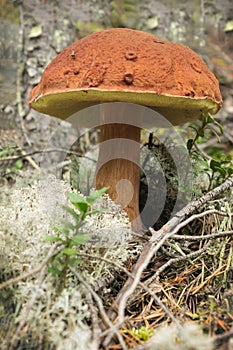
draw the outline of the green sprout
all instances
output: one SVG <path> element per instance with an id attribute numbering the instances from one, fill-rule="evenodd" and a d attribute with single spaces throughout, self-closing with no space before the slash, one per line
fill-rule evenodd
<path id="1" fill-rule="evenodd" d="M 151 338 L 153 334 L 153 330 L 152 329 L 148 327 L 143 326 L 138 329 L 137 330 L 134 326 L 131 330 L 127 330 L 127 332 L 133 335 L 140 340 L 144 341 L 144 342 Z"/>
<path id="2" fill-rule="evenodd" d="M 105 187 L 99 190 L 95 190 L 91 191 L 89 196 L 85 197 L 80 194 L 72 192 L 68 194 L 68 198 L 73 207 L 67 206 L 63 206 L 63 209 L 69 214 L 68 219 L 61 221 L 59 226 L 54 227 L 54 231 L 57 235 L 52 235 L 46 236 L 44 240 L 46 241 L 60 244 L 60 250 L 53 258 L 49 267 L 49 271 L 59 277 L 58 294 L 62 291 L 65 286 L 66 277 L 69 267 L 83 262 L 77 257 L 78 247 L 88 242 L 91 238 L 89 234 L 82 230 L 82 228 L 85 224 L 88 217 L 103 211 L 92 210 L 92 206 L 105 192 L 109 188 Z"/>

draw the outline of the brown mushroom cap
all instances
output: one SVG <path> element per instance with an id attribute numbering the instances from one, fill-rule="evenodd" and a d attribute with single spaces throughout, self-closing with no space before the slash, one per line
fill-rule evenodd
<path id="1" fill-rule="evenodd" d="M 161 113 L 173 124 L 181 124 L 199 118 L 203 112 L 214 114 L 221 108 L 222 100 L 217 79 L 198 55 L 187 47 L 181 44 L 162 40 L 149 33 L 123 28 L 116 28 L 95 33 L 75 42 L 60 53 L 48 66 L 43 73 L 40 83 L 30 93 L 30 106 L 40 112 L 64 119 L 78 111 L 93 104 L 117 101 L 135 103 L 150 107 Z"/>

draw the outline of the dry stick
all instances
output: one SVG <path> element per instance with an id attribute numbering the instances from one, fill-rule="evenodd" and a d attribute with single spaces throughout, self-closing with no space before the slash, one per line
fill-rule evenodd
<path id="1" fill-rule="evenodd" d="M 71 155 L 75 155 L 79 157 L 87 159 L 96 163 L 96 160 L 81 153 L 69 150 L 70 149 L 56 148 L 50 148 L 52 149 L 35 150 L 28 153 L 25 152 L 27 151 L 24 151 L 25 153 L 18 155 L 6 157 L 1 159 L 0 161 L 2 162 L 7 161 L 16 160 L 24 158 L 33 156 L 33 155 L 46 153 L 61 152 Z M 22 152 L 21 148 L 20 149 Z"/>
<path id="2" fill-rule="evenodd" d="M 210 244 L 211 243 L 207 243 L 204 247 L 196 251 L 181 257 L 173 258 L 171 259 L 161 266 L 151 278 L 147 280 L 147 285 L 150 285 L 166 268 L 178 262 L 190 259 L 202 254 L 203 252 L 207 250 Z"/>
<path id="3" fill-rule="evenodd" d="M 98 319 L 97 310 L 93 303 L 93 298 L 91 293 L 90 291 L 84 294 L 87 294 L 85 295 L 89 306 L 92 322 L 92 338 L 91 349 L 94 350 L 98 350 L 100 345 L 100 330 L 98 322 Z"/>
<path id="4" fill-rule="evenodd" d="M 138 285 L 146 291 L 154 299 L 158 306 L 162 307 L 161 308 L 174 323 L 179 327 L 179 323 L 176 319 L 171 313 L 157 296 L 157 295 L 150 290 L 145 284 L 139 281 Z M 117 267 L 118 270 L 122 270 L 128 277 L 134 279 L 134 276 L 124 267 L 109 259 L 84 253 L 78 253 L 77 255 L 80 257 L 85 257 L 97 259 L 101 260 L 110 264 L 116 267 Z M 102 336 L 104 336 L 108 335 L 104 342 L 104 345 L 107 346 L 116 332 L 119 327 L 125 322 L 125 319 L 124 319 L 119 320 L 119 321 L 104 332 L 103 332 Z"/>
<path id="5" fill-rule="evenodd" d="M 46 266 L 49 261 L 57 252 L 55 251 L 60 244 L 61 243 L 58 243 L 53 246 L 52 246 L 43 262 L 30 271 L 24 274 L 18 276 L 14 278 L 8 280 L 0 284 L 0 290 L 15 284 L 32 276 L 38 273 Z"/>
<path id="6" fill-rule="evenodd" d="M 182 228 L 188 225 L 188 224 L 196 219 L 203 217 L 209 214 L 215 214 L 220 212 L 214 209 L 210 209 L 212 210 L 207 210 L 201 213 L 192 215 L 192 216 L 188 218 L 184 221 L 183 221 L 175 227 L 176 232 L 177 232 Z M 154 234 L 158 231 L 156 231 L 152 228 L 150 228 L 149 231 L 153 234 Z M 227 216 L 229 215 L 225 213 L 226 217 Z M 172 237 L 174 236 L 173 234 Z"/>
<path id="7" fill-rule="evenodd" d="M 104 307 L 101 299 L 88 283 L 85 282 L 85 281 L 80 275 L 74 268 L 70 267 L 70 269 L 72 272 L 80 281 L 88 291 L 89 291 L 93 298 L 96 302 L 98 306 L 104 325 L 111 328 L 113 327 L 112 323 L 109 319 L 104 309 Z M 125 344 L 122 336 L 118 331 L 116 328 L 115 333 L 123 350 L 126 349 L 125 346 Z"/>
<path id="8" fill-rule="evenodd" d="M 154 299 L 158 306 L 160 306 L 163 311 L 172 319 L 172 321 L 178 325 L 179 324 L 175 317 L 174 317 L 162 302 L 157 296 L 157 295 L 150 290 L 143 282 L 138 282 L 139 286 L 147 292 Z M 76 254 L 80 257 L 86 257 L 91 258 L 98 259 L 102 261 L 106 262 L 116 267 L 118 270 L 122 270 L 129 278 L 133 279 L 135 278 L 131 272 L 130 272 L 124 267 L 109 259 L 98 256 L 95 256 L 91 254 L 81 253 Z M 106 334 L 108 331 L 107 329 Z"/>
<path id="9" fill-rule="evenodd" d="M 0 289 L 2 289 L 8 286 L 12 285 L 33 275 L 40 272 L 40 274 L 38 278 L 38 285 L 41 285 L 45 277 L 46 270 L 47 268 L 47 264 L 49 261 L 57 252 L 56 250 L 60 244 L 59 242 L 51 247 L 46 257 L 42 263 L 35 268 L 29 272 L 27 273 L 11 279 L 5 282 L 0 285 Z M 1 345 L 1 350 L 13 350 L 14 348 L 15 343 L 17 342 L 20 337 L 20 333 L 22 329 L 27 321 L 27 318 L 31 309 L 37 298 L 38 290 L 37 288 L 35 292 L 32 296 L 30 301 L 26 307 L 26 314 L 19 324 L 9 344 L 9 336 L 11 336 L 10 332 L 9 335 Z"/>
<path id="10" fill-rule="evenodd" d="M 173 234 L 172 239 L 179 240 L 192 240 L 197 241 L 209 239 L 213 239 L 217 238 L 226 237 L 233 235 L 233 231 L 221 231 L 223 232 L 219 232 L 205 235 L 201 236 L 193 235 L 195 236 L 185 235 L 174 235 Z"/>
<path id="11" fill-rule="evenodd" d="M 146 285 L 148 285 L 152 284 L 155 279 L 168 267 L 175 263 L 189 259 L 197 256 L 202 254 L 209 247 L 210 243 L 209 241 L 203 248 L 202 248 L 197 251 L 191 253 L 187 255 L 180 257 L 171 259 L 166 263 L 160 267 L 152 277 L 146 281 Z M 202 236 L 186 236 L 174 235 L 173 234 L 172 239 L 180 239 L 185 240 L 186 238 L 192 240 L 197 240 L 212 239 L 222 237 L 227 237 L 233 234 L 233 231 L 224 231 L 226 232 L 221 232 L 213 234 L 210 234 Z M 229 216 L 225 214 L 227 213 L 218 212 L 218 214 Z M 207 213 L 208 211 L 204 212 Z"/>
<path id="12" fill-rule="evenodd" d="M 233 185 L 233 176 L 231 176 L 222 184 L 209 192 L 200 198 L 190 203 L 176 214 L 173 218 L 158 231 L 151 229 L 152 235 L 150 241 L 146 244 L 137 261 L 133 269 L 132 275 L 133 275 L 135 279 L 129 278 L 128 279 L 120 291 L 114 303 L 108 313 L 110 319 L 113 320 L 117 317 L 117 313 L 115 310 L 119 307 L 119 322 L 124 318 L 124 312 L 128 298 L 129 298 L 136 288 L 141 278 L 143 272 L 153 257 L 166 240 L 176 234 L 182 226 L 182 222 L 185 218 L 193 213 L 207 202 L 215 198 L 225 191 L 230 189 Z M 158 243 L 155 245 L 156 241 Z"/>
<path id="13" fill-rule="evenodd" d="M 28 316 L 37 298 L 37 297 L 39 289 L 38 287 L 33 294 L 31 298 L 26 307 L 26 312 L 24 317 L 19 324 L 9 344 L 8 343 L 8 338 L 4 341 L 1 347 L 1 350 L 13 350 L 15 347 L 15 345 L 20 338 L 20 334 L 22 329 L 25 325 L 27 321 Z M 41 285 L 45 277 L 46 270 L 46 266 L 44 266 L 40 272 L 40 274 L 38 280 L 38 286 L 42 286 Z M 10 347 L 7 346 L 10 345 Z"/>

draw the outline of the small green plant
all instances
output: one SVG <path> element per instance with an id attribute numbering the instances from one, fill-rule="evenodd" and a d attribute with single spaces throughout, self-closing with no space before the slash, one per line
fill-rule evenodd
<path id="1" fill-rule="evenodd" d="M 224 154 L 215 151 L 213 152 L 202 152 L 199 146 L 210 139 L 211 135 L 215 135 L 219 143 L 220 141 L 220 135 L 224 132 L 222 127 L 209 113 L 207 116 L 203 115 L 200 125 L 198 126 L 191 125 L 190 127 L 194 130 L 193 136 L 187 140 L 187 146 L 190 156 L 194 161 L 193 167 L 198 174 L 203 173 L 207 175 L 209 179 L 209 185 L 207 189 L 208 191 L 215 186 L 220 184 L 226 179 L 233 174 L 232 161 L 230 157 Z"/>
<path id="2" fill-rule="evenodd" d="M 210 130 L 217 138 L 220 143 L 220 140 L 219 135 L 223 133 L 223 129 L 220 123 L 217 122 L 212 115 L 208 113 L 207 115 L 202 115 L 201 123 L 199 127 L 191 125 L 190 126 L 195 132 L 194 136 L 187 141 L 187 147 L 190 154 L 191 154 L 195 146 L 196 142 L 198 143 L 201 140 L 199 139 L 205 137 L 206 135 L 207 130 Z M 218 131 L 215 130 L 215 127 L 217 127 Z"/>
<path id="3" fill-rule="evenodd" d="M 143 326 L 138 329 L 134 328 L 134 327 L 130 330 L 126 331 L 137 337 L 139 340 L 146 341 L 150 338 L 151 338 L 153 334 L 153 330 L 152 329 L 148 327 Z"/>
<path id="4" fill-rule="evenodd" d="M 68 214 L 68 218 L 65 220 L 61 220 L 60 225 L 54 228 L 55 235 L 46 236 L 44 240 L 48 242 L 55 242 L 61 244 L 61 248 L 57 254 L 53 258 L 49 267 L 49 271 L 59 277 L 58 290 L 59 294 L 63 289 L 64 287 L 69 266 L 73 266 L 76 264 L 81 264 L 81 260 L 77 256 L 77 251 L 78 247 L 86 243 L 91 238 L 90 235 L 82 231 L 82 229 L 88 217 L 101 212 L 96 210 L 94 211 L 91 209 L 93 204 L 107 191 L 107 186 L 99 190 L 95 190 L 91 191 L 89 196 L 85 197 L 80 194 L 72 192 L 68 194 L 68 197 L 70 202 L 74 208 L 64 204 L 63 208 Z"/>

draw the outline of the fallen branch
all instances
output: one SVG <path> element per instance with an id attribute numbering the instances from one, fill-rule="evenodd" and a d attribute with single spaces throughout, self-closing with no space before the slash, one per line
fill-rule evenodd
<path id="1" fill-rule="evenodd" d="M 84 154 L 78 152 L 72 151 L 68 149 L 59 148 L 55 148 L 39 150 L 32 151 L 27 153 L 24 149 L 24 152 L 20 147 L 21 154 L 13 156 L 5 157 L 0 159 L 1 162 L 8 161 L 14 161 L 25 158 L 30 157 L 37 154 L 49 153 L 62 152 L 71 155 L 75 155 L 79 157 L 85 158 L 91 161 L 95 162 L 97 161 L 90 157 L 89 157 Z"/>
<path id="2" fill-rule="evenodd" d="M 151 260 L 156 254 L 165 241 L 170 238 L 178 232 L 183 225 L 182 224 L 184 220 L 196 211 L 202 207 L 205 203 L 218 197 L 219 195 L 228 190 L 233 186 L 233 175 L 222 184 L 209 192 L 200 198 L 190 203 L 176 214 L 173 218 L 168 221 L 160 230 L 156 231 L 151 228 L 150 231 L 152 235 L 151 239 L 146 244 L 133 268 L 132 275 L 135 279 L 129 278 L 119 292 L 116 299 L 114 303 L 109 310 L 108 313 L 110 319 L 113 320 L 118 316 L 116 310 L 120 309 L 119 310 L 119 319 L 124 319 L 124 311 L 128 300 L 130 296 L 135 290 L 141 279 L 143 272 L 146 268 Z"/>
<path id="3" fill-rule="evenodd" d="M 104 307 L 101 299 L 98 295 L 92 288 L 82 277 L 74 268 L 70 267 L 70 269 L 72 272 L 79 280 L 89 292 L 92 296 L 92 298 L 96 301 L 102 320 L 104 324 L 107 328 L 109 328 L 113 327 L 113 325 L 111 321 L 109 319 L 104 309 Z M 117 336 L 118 340 L 122 347 L 122 349 L 125 349 L 125 346 L 124 341 L 122 336 L 116 328 L 115 332 L 116 336 Z"/>
<path id="4" fill-rule="evenodd" d="M 24 318 L 22 319 L 17 328 L 13 336 L 9 331 L 9 334 L 7 338 L 6 336 L 6 338 L 1 346 L 1 350 L 14 350 L 15 348 L 16 343 L 17 343 L 21 336 L 21 332 L 27 321 L 28 316 L 34 304 L 35 303 L 39 293 L 39 288 L 36 288 L 30 300 L 26 306 L 26 310 Z M 40 273 L 38 279 L 38 287 L 42 285 L 46 273 L 47 267 L 46 265 L 42 265 L 44 266 L 40 269 Z"/>
<path id="5" fill-rule="evenodd" d="M 118 328 L 122 326 L 125 321 L 125 317 L 119 317 L 117 323 L 116 322 L 113 326 L 112 322 L 110 327 L 109 321 L 110 323 L 111 321 L 108 315 L 104 313 L 100 315 L 104 316 L 104 325 L 108 327 L 104 333 L 103 332 L 102 336 L 107 336 L 107 337 L 103 343 L 105 347 L 109 344 L 112 338 L 116 333 Z M 179 322 L 167 308 L 155 293 L 143 283 L 139 281 L 138 285 L 143 289 L 153 298 L 156 303 L 165 313 L 177 326 L 178 327 L 180 326 Z M 77 255 L 80 257 L 84 257 L 96 259 L 106 262 L 113 266 L 117 268 L 118 271 L 121 270 L 130 278 L 134 280 L 135 277 L 124 267 L 109 259 L 84 253 L 78 253 Z M 121 311 L 122 315 L 124 312 Z M 120 315 L 120 311 L 119 309 L 119 313 Z M 103 311 L 103 309 L 100 310 Z M 72 271 L 73 273 L 73 268 Z M 107 319 L 107 324 L 106 322 Z"/>
<path id="6" fill-rule="evenodd" d="M 218 238 L 231 236 L 233 235 L 233 231 L 223 231 L 221 232 L 214 232 L 210 234 L 200 236 L 194 235 L 193 236 L 189 235 L 173 235 L 172 239 L 179 240 L 189 241 L 187 240 L 195 241 L 199 241 L 209 239 L 213 239 Z"/>
<path id="7" fill-rule="evenodd" d="M 61 243 L 57 243 L 57 244 L 52 246 L 48 253 L 46 257 L 41 264 L 35 267 L 35 268 L 28 272 L 20 275 L 14 278 L 12 278 L 0 284 L 0 290 L 10 286 L 16 284 L 21 281 L 25 280 L 30 277 L 40 272 L 47 264 L 52 258 L 53 256 L 57 254 L 57 252 L 56 250 L 60 244 Z"/>

